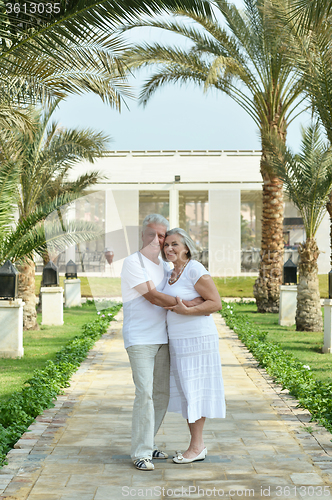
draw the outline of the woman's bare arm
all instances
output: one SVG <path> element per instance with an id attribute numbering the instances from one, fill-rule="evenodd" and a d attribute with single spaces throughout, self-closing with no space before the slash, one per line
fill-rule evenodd
<path id="1" fill-rule="evenodd" d="M 188 308 L 184 302 L 179 298 L 177 298 L 177 305 L 168 306 L 167 309 L 179 314 L 200 316 L 201 315 L 208 315 L 212 313 L 220 310 L 222 306 L 220 297 L 216 287 L 210 275 L 204 275 L 195 283 L 195 289 L 200 295 L 204 299 L 203 303 Z"/>

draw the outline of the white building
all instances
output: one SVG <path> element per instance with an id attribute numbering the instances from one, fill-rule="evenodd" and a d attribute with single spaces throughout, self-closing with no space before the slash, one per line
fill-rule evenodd
<path id="1" fill-rule="evenodd" d="M 169 219 L 170 227 L 182 227 L 188 231 L 202 251 L 201 257 L 213 276 L 234 276 L 257 271 L 259 260 L 259 249 L 261 237 L 261 198 L 260 151 L 211 151 L 112 151 L 107 157 L 97 160 L 94 165 L 82 162 L 73 171 L 73 178 L 91 169 L 100 171 L 106 178 L 88 196 L 76 202 L 76 209 L 70 211 L 72 218 L 74 211 L 77 218 L 94 221 L 105 234 L 96 241 L 84 243 L 68 250 L 62 257 L 62 265 L 71 258 L 83 266 L 84 271 L 102 272 L 114 276 L 119 276 L 123 257 L 139 248 L 140 225 L 147 214 L 157 212 Z M 297 257 L 296 245 L 304 240 L 303 225 L 299 213 L 291 203 L 285 201 L 285 259 L 291 256 L 296 263 Z M 317 238 L 321 254 L 319 258 L 319 273 L 327 273 L 330 269 L 329 219 L 326 215 L 320 227 Z M 104 247 L 111 247 L 114 252 L 114 262 L 111 267 L 107 266 L 103 255 Z"/>

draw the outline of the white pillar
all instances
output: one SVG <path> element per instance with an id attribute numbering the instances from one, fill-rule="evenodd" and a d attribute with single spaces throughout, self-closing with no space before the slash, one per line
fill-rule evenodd
<path id="1" fill-rule="evenodd" d="M 20 358 L 24 355 L 23 342 L 23 307 L 25 303 L 20 299 L 13 300 L 0 300 L 0 322 L 1 326 L 0 331 L 0 358 Z"/>
<path id="2" fill-rule="evenodd" d="M 63 287 L 54 287 L 41 287 L 42 301 L 42 325 L 63 325 Z"/>
<path id="3" fill-rule="evenodd" d="M 241 272 L 241 220 L 240 216 L 241 202 L 241 195 L 240 190 L 209 190 L 209 271 L 212 276 L 238 276 Z"/>
<path id="4" fill-rule="evenodd" d="M 139 233 L 139 190 L 120 190 L 118 191 L 113 191 L 114 200 L 119 214 L 121 223 L 123 228 L 126 228 L 126 232 L 125 236 L 128 254 L 129 255 L 139 250 L 141 241 L 141 236 Z"/>
<path id="5" fill-rule="evenodd" d="M 65 279 L 64 282 L 65 303 L 65 307 L 70 307 L 81 306 L 81 280 L 79 279 Z"/>
<path id="6" fill-rule="evenodd" d="M 65 266 L 71 259 L 74 263 L 76 258 L 75 251 L 76 245 L 72 245 L 72 246 L 67 248 L 65 251 Z"/>
<path id="7" fill-rule="evenodd" d="M 279 325 L 284 326 L 291 326 L 295 324 L 296 311 L 297 301 L 297 285 L 281 285 L 280 288 L 279 316 Z"/>
<path id="8" fill-rule="evenodd" d="M 328 353 L 332 354 L 332 300 L 330 299 L 325 299 L 324 302 L 324 338 L 323 353 Z"/>
<path id="9" fill-rule="evenodd" d="M 327 211 L 321 223 L 318 228 L 316 235 L 316 240 L 320 253 L 317 261 L 318 269 L 319 274 L 328 274 L 331 269 L 330 260 L 331 251 L 330 244 L 330 217 Z"/>
<path id="10" fill-rule="evenodd" d="M 73 202 L 68 208 L 66 212 L 67 224 L 75 220 L 76 215 L 76 211 L 75 202 Z M 75 251 L 76 245 L 73 245 L 65 249 L 65 266 L 69 260 L 71 260 L 75 263 Z"/>
<path id="11" fill-rule="evenodd" d="M 179 191 L 177 188 L 177 186 L 173 185 L 170 190 L 169 193 L 169 222 L 170 228 L 174 228 L 179 227 Z"/>
<path id="12" fill-rule="evenodd" d="M 114 252 L 114 258 L 111 269 L 110 265 L 106 264 L 106 275 L 116 277 L 120 276 L 123 260 L 126 257 L 139 249 L 139 190 L 123 190 L 117 191 L 108 190 L 105 194 L 105 246 Z"/>

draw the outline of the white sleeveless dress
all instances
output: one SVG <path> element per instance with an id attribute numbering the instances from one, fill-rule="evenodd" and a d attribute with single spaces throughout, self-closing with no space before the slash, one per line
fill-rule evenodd
<path id="1" fill-rule="evenodd" d="M 170 390 L 170 399 L 168 411 L 180 413 L 191 423 L 203 417 L 212 418 L 225 418 L 226 412 L 219 346 L 218 332 L 214 322 L 212 316 L 187 316 L 167 311 L 167 325 L 171 363 Z M 194 286 L 200 277 L 209 274 L 202 264 L 194 260 L 190 260 L 177 282 L 171 285 L 167 282 L 162 292 L 172 296 L 178 296 L 186 300 L 191 300 L 199 296 Z"/>

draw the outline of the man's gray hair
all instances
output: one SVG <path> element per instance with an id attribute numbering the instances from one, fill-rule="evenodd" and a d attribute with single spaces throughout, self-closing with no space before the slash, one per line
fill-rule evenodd
<path id="1" fill-rule="evenodd" d="M 174 228 L 166 232 L 166 238 L 172 234 L 176 234 L 180 235 L 183 244 L 188 248 L 187 257 L 190 259 L 197 259 L 198 255 L 199 255 L 199 251 L 197 247 L 192 239 L 186 231 L 181 228 Z M 161 252 L 163 260 L 167 261 L 167 259 L 163 249 L 162 250 Z"/>
<path id="2" fill-rule="evenodd" d="M 150 214 L 144 218 L 142 225 L 142 231 L 144 231 L 149 224 L 159 224 L 165 226 L 167 231 L 169 228 L 169 223 L 167 219 L 161 215 L 159 214 Z"/>

